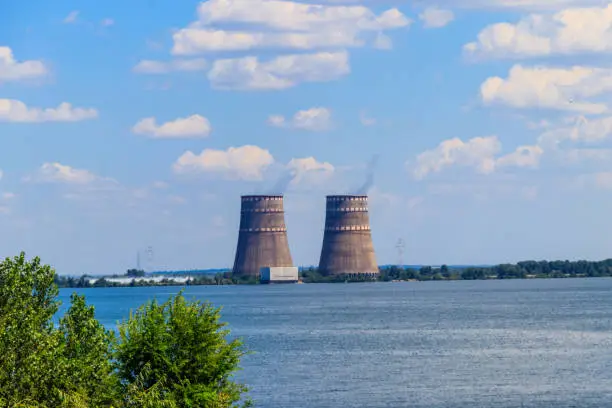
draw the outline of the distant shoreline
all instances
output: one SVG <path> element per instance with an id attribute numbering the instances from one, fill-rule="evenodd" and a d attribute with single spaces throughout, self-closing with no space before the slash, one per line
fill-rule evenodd
<path id="1" fill-rule="evenodd" d="M 600 277 L 612 277 L 612 259 L 602 261 L 525 261 L 514 264 L 505 264 L 483 267 L 449 267 L 445 265 L 438 267 L 405 268 L 395 266 L 381 267 L 379 275 L 375 278 L 365 277 L 323 276 L 313 267 L 300 270 L 300 283 L 345 283 L 368 282 L 412 282 L 435 281 L 474 280 L 540 279 L 554 279 Z M 261 284 L 256 277 L 236 277 L 228 272 L 211 275 L 185 275 L 181 276 L 172 274 L 150 276 L 141 271 L 131 269 L 125 275 L 109 277 L 97 277 L 84 275 L 79 278 L 60 276 L 56 276 L 56 282 L 60 288 L 132 287 L 179 286 L 242 285 L 256 285 Z"/>

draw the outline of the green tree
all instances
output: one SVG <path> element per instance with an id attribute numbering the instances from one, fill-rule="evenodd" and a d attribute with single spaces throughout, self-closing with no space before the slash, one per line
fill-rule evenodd
<path id="1" fill-rule="evenodd" d="M 27 262 L 24 252 L 18 256 L 0 263 L 0 406 L 13 406 L 30 401 L 44 404 L 49 403 L 58 403 L 58 396 L 56 392 L 54 370 L 56 363 L 61 357 L 60 338 L 54 329 L 52 318 L 58 309 L 59 303 L 56 299 L 58 290 L 54 282 L 54 272 L 49 266 L 41 265 L 39 257 Z"/>
<path id="2" fill-rule="evenodd" d="M 240 340 L 226 341 L 228 332 L 219 321 L 219 311 L 206 304 L 186 302 L 181 293 L 162 305 L 152 302 L 139 309 L 121 327 L 121 342 L 95 318 L 94 308 L 86 304 L 84 296 L 71 295 L 71 306 L 57 324 L 52 320 L 59 306 L 55 271 L 35 258 L 29 262 L 22 253 L 17 257 L 0 262 L 0 407 L 29 408 L 172 408 L 192 407 L 223 408 L 238 406 L 246 387 L 232 381 L 231 376 L 237 370 L 240 357 L 245 353 Z M 248 399 L 243 405 L 251 405 Z"/>
<path id="3" fill-rule="evenodd" d="M 134 269 L 128 269 L 126 273 L 126 276 L 131 277 L 143 277 L 145 276 L 145 272 L 144 270 Z"/>
<path id="4" fill-rule="evenodd" d="M 116 356 L 118 363 L 120 377 L 125 384 L 140 384 L 140 390 L 158 389 L 165 398 L 167 404 L 175 403 L 177 407 L 207 407 L 222 408 L 239 406 L 243 393 L 247 391 L 246 386 L 232 382 L 232 375 L 237 370 L 240 359 L 246 352 L 241 341 L 237 339 L 228 342 L 229 331 L 225 329 L 225 323 L 220 322 L 220 311 L 207 303 L 188 303 L 181 294 L 161 304 L 154 300 L 149 302 L 130 315 L 128 320 L 120 324 L 119 329 L 120 340 Z M 246 401 L 243 406 L 250 406 L 250 401 Z"/>
<path id="5" fill-rule="evenodd" d="M 64 377 L 65 381 L 62 388 L 82 396 L 94 406 L 109 406 L 117 396 L 119 385 L 118 379 L 114 372 L 112 362 L 115 340 L 113 332 L 106 330 L 102 324 L 94 318 L 94 306 L 88 306 L 85 301 L 85 297 L 75 294 L 71 294 L 71 307 L 60 321 L 59 330 L 62 336 L 64 346 L 62 350 Z"/>
<path id="6" fill-rule="evenodd" d="M 443 277 L 447 279 L 450 278 L 450 271 L 447 265 L 443 264 L 440 269 L 440 272 Z"/>

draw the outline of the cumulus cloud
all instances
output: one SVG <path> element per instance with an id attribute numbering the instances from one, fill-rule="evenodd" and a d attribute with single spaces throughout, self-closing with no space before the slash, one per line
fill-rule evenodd
<path id="1" fill-rule="evenodd" d="M 273 115 L 268 118 L 268 124 L 276 127 L 300 129 L 312 131 L 321 131 L 329 129 L 332 125 L 331 116 L 331 112 L 329 109 L 322 107 L 314 107 L 307 110 L 301 110 L 294 114 L 293 118 L 287 121 L 283 115 Z"/>
<path id="2" fill-rule="evenodd" d="M 292 87 L 302 82 L 321 82 L 330 81 L 342 77 L 350 72 L 347 52 L 340 52 L 327 52 L 312 54 L 300 54 L 280 56 L 268 61 L 262 62 L 256 57 L 250 57 L 216 60 L 208 74 L 209 79 L 214 88 L 230 90 L 278 90 Z"/>
<path id="3" fill-rule="evenodd" d="M 469 43 L 464 46 L 465 52 L 474 56 L 498 58 L 521 58 L 547 56 L 556 54 L 567 55 L 582 53 L 608 53 L 612 51 L 612 3 L 604 7 L 594 7 L 568 8 L 553 14 L 532 14 L 522 18 L 516 23 L 499 23 L 485 27 L 478 35 L 477 41 Z"/>
<path id="4" fill-rule="evenodd" d="M 577 66 L 566 68 L 544 67 L 524 67 L 520 65 L 514 65 L 510 70 L 507 78 L 491 77 L 485 80 L 480 87 L 480 95 L 483 102 L 488 105 L 493 104 L 501 104 L 516 108 L 543 108 L 597 114 L 604 113 L 607 109 L 606 104 L 585 100 L 612 90 L 612 69 Z"/>
<path id="5" fill-rule="evenodd" d="M 70 103 L 64 102 L 59 105 L 55 108 L 33 108 L 29 107 L 24 103 L 20 101 L 11 99 L 0 99 L 0 122 L 74 122 L 97 118 L 98 114 L 97 110 L 92 108 L 83 108 L 73 107 Z"/>
<path id="6" fill-rule="evenodd" d="M 437 0 L 436 3 L 441 4 L 464 8 L 497 9 L 535 10 L 541 11 L 556 10 L 564 7 L 577 6 L 602 5 L 600 0 L 466 0 L 459 2 L 455 0 Z M 429 3 L 432 0 L 424 0 Z"/>
<path id="7" fill-rule="evenodd" d="M 495 165 L 499 167 L 509 166 L 518 167 L 529 167 L 534 168 L 538 167 L 542 155 L 544 151 L 539 145 L 529 145 L 525 146 L 520 146 L 513 152 L 496 159 Z"/>
<path id="8" fill-rule="evenodd" d="M 203 71 L 209 66 L 205 59 L 198 58 L 196 59 L 180 59 L 169 61 L 164 61 L 142 60 L 133 68 L 133 72 L 144 74 L 166 74 L 172 72 L 185 71 L 183 72 Z"/>
<path id="9" fill-rule="evenodd" d="M 0 46 L 0 82 L 16 81 L 45 76 L 47 73 L 47 69 L 41 61 L 31 60 L 20 62 L 15 59 L 12 49 L 6 46 Z"/>
<path id="10" fill-rule="evenodd" d="M 56 183 L 80 185 L 86 185 L 101 181 L 107 181 L 111 182 L 114 180 L 99 177 L 87 170 L 74 168 L 73 167 L 56 162 L 49 162 L 43 164 L 34 175 L 25 177 L 23 181 L 46 183 Z"/>
<path id="11" fill-rule="evenodd" d="M 427 7 L 419 16 L 420 20 L 422 20 L 425 28 L 438 28 L 443 27 L 447 25 L 454 20 L 455 17 L 453 12 L 451 10 L 436 8 L 438 7 Z"/>
<path id="12" fill-rule="evenodd" d="M 268 150 L 252 145 L 247 145 L 239 147 L 231 147 L 226 150 L 205 149 L 199 154 L 188 151 L 181 155 L 173 165 L 173 171 L 178 174 L 201 173 L 210 173 L 220 175 L 228 179 L 259 180 L 263 179 L 263 173 L 270 165 L 274 163 L 274 159 Z"/>
<path id="13" fill-rule="evenodd" d="M 442 142 L 434 149 L 423 152 L 417 156 L 415 165 L 411 165 L 413 176 L 419 180 L 431 173 L 436 173 L 452 166 L 472 167 L 480 174 L 491 174 L 499 167 L 537 167 L 544 150 L 539 146 L 520 146 L 514 152 L 498 157 L 502 146 L 497 136 L 488 136 L 486 137 L 475 137 L 465 142 L 458 138 L 449 139 Z"/>
<path id="14" fill-rule="evenodd" d="M 195 114 L 188 117 L 180 118 L 158 125 L 155 118 L 151 117 L 142 119 L 132 127 L 132 133 L 146 135 L 155 138 L 196 138 L 207 137 L 210 133 L 212 129 L 211 125 L 208 119 L 200 115 Z"/>
<path id="15" fill-rule="evenodd" d="M 384 31 L 408 26 L 411 21 L 396 8 L 389 9 L 378 15 L 363 5 L 314 5 L 291 1 L 269 0 L 210 0 L 199 4 L 198 10 L 198 20 L 187 27 L 177 31 L 173 36 L 174 44 L 172 53 L 178 55 L 189 55 L 202 52 L 248 50 L 259 48 L 285 48 L 305 50 L 319 48 L 338 48 L 363 46 L 368 42 L 375 45 L 377 41 L 377 35 Z M 218 25 L 247 27 L 241 30 L 227 30 L 220 28 L 210 28 Z"/>
<path id="16" fill-rule="evenodd" d="M 477 137 L 464 142 L 460 138 L 455 138 L 443 141 L 434 149 L 423 152 L 417 156 L 416 163 L 413 174 L 416 179 L 421 179 L 430 173 L 438 172 L 447 167 L 454 165 L 458 165 L 474 167 L 481 173 L 491 173 L 495 167 L 495 163 L 494 156 L 500 152 L 501 148 L 501 144 L 496 136 L 491 136 L 487 137 Z"/>
<path id="17" fill-rule="evenodd" d="M 287 164 L 287 168 L 291 171 L 294 176 L 291 182 L 292 185 L 305 184 L 319 184 L 329 179 L 333 174 L 335 170 L 334 166 L 327 162 L 319 162 L 313 157 L 307 157 L 305 158 L 294 158 Z"/>
<path id="18" fill-rule="evenodd" d="M 301 33 L 252 33 L 244 31 L 236 31 L 230 32 L 221 30 L 209 29 L 185 28 L 174 34 L 175 45 L 172 51 L 176 55 L 191 55 L 203 52 L 236 51 L 245 51 L 260 48 L 294 49 L 307 50 L 326 48 L 356 47 L 363 46 L 364 42 L 355 37 L 354 33 L 338 31 L 329 33 L 325 32 Z"/>
<path id="19" fill-rule="evenodd" d="M 565 141 L 577 143 L 598 144 L 609 140 L 612 136 L 612 117 L 606 116 L 588 119 L 584 115 L 579 115 L 578 117 L 566 119 L 563 124 L 551 127 L 538 136 L 538 144 L 551 149 L 556 149 L 559 145 Z"/>

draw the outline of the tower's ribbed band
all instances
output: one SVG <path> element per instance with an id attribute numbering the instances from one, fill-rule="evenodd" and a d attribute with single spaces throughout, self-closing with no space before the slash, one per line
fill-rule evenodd
<path id="1" fill-rule="evenodd" d="M 241 213 L 284 213 L 284 210 L 281 208 L 246 208 L 248 209 L 243 209 L 242 208 Z"/>
<path id="2" fill-rule="evenodd" d="M 338 207 L 334 208 L 331 208 L 327 209 L 327 212 L 368 212 L 368 207 Z"/>
<path id="3" fill-rule="evenodd" d="M 285 232 L 287 231 L 286 227 L 263 227 L 261 228 L 241 228 L 240 227 L 239 232 Z"/>
<path id="4" fill-rule="evenodd" d="M 353 225 L 351 226 L 345 225 L 341 226 L 333 227 L 325 227 L 325 231 L 337 232 L 356 231 L 369 231 L 371 230 L 369 225 Z"/>
<path id="5" fill-rule="evenodd" d="M 263 201 L 281 201 L 283 200 L 283 196 L 244 196 L 241 198 L 242 202 Z"/>

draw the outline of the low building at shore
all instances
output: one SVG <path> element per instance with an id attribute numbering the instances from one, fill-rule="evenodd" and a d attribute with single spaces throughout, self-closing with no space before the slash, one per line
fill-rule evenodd
<path id="1" fill-rule="evenodd" d="M 260 282 L 263 284 L 288 283 L 297 283 L 299 279 L 298 268 L 296 267 L 261 267 L 260 270 Z"/>

